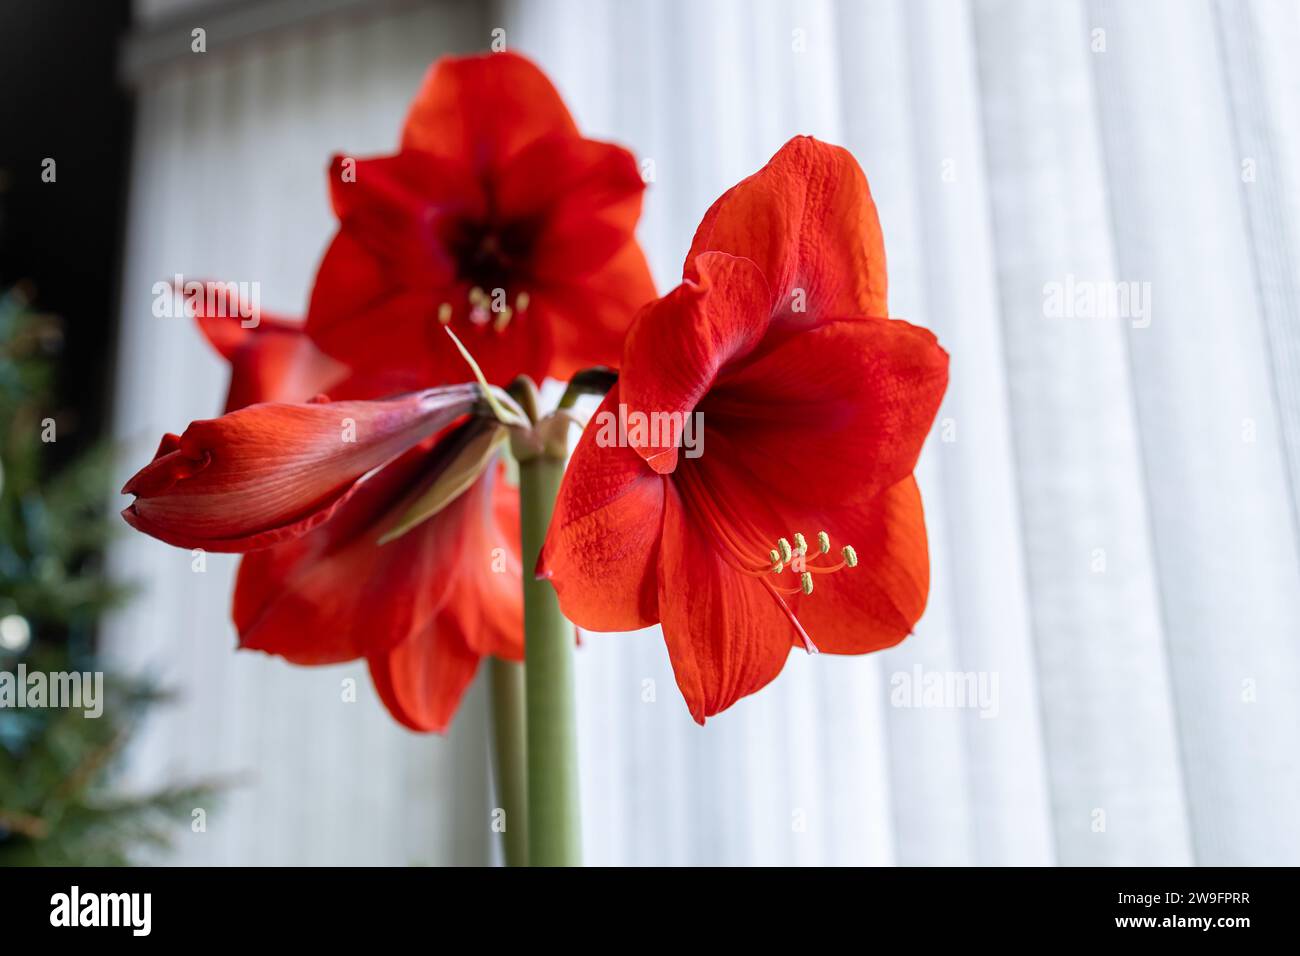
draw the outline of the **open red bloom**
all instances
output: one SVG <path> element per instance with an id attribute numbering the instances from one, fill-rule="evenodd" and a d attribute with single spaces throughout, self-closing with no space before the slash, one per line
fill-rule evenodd
<path id="1" fill-rule="evenodd" d="M 635 310 L 656 295 L 644 257 L 633 236 L 644 186 L 633 155 L 619 147 L 582 138 L 554 87 L 531 62 L 511 52 L 442 60 L 431 69 L 409 112 L 399 154 L 373 159 L 334 158 L 330 176 L 332 199 L 341 226 L 318 271 L 306 330 L 323 350 L 361 373 L 402 370 L 419 386 L 463 378 L 459 358 L 447 351 L 441 325 L 450 325 L 474 354 L 489 381 L 505 386 L 518 375 L 566 377 L 581 367 L 614 362 Z"/>
<path id="2" fill-rule="evenodd" d="M 947 356 L 927 330 L 886 318 L 884 248 L 866 180 L 848 152 L 805 137 L 790 141 L 761 171 L 727 192 L 706 214 L 686 263 L 684 283 L 640 313 L 625 344 L 619 384 L 609 393 L 570 461 L 538 571 L 552 578 L 565 614 L 589 630 L 628 630 L 661 622 L 678 683 L 696 720 L 701 721 L 767 684 L 780 672 L 792 646 L 841 654 L 863 653 L 893 645 L 909 633 L 926 605 L 928 558 L 922 507 L 912 471 L 947 384 Z M 690 446 L 682 441 L 688 415 L 703 423 Z M 630 422 L 623 435 L 612 422 Z"/>
<path id="3" fill-rule="evenodd" d="M 345 394 L 373 395 L 377 381 L 354 376 L 338 381 L 338 364 L 319 354 L 293 323 L 272 319 L 245 328 L 237 316 L 198 315 L 204 333 L 233 363 L 228 414 L 165 437 L 154 460 L 127 482 L 124 490 L 137 498 L 122 514 L 136 528 L 177 546 L 246 553 L 238 573 L 233 614 L 242 647 L 276 654 L 305 666 L 366 658 L 379 694 L 394 717 L 415 731 L 444 731 L 484 654 L 517 660 L 523 657 L 517 490 L 502 480 L 499 462 L 489 458 L 479 477 L 467 471 L 466 488 L 435 514 L 389 541 L 434 484 L 447 476 L 467 447 L 478 447 L 497 423 L 472 416 L 481 394 L 477 385 L 452 386 L 382 399 L 302 402 L 330 380 Z"/>

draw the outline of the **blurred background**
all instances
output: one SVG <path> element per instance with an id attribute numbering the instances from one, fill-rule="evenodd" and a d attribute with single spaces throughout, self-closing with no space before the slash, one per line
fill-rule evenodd
<path id="1" fill-rule="evenodd" d="M 5 343 L 4 363 L 56 362 L 47 399 L 62 429 L 39 467 L 55 476 L 109 438 L 118 452 L 97 502 L 151 455 L 160 435 L 221 411 L 227 370 L 187 320 L 152 316 L 153 283 L 177 275 L 259 283 L 264 310 L 300 316 L 318 260 L 334 228 L 324 176 L 329 155 L 391 152 L 420 76 L 438 55 L 487 49 L 495 34 L 550 73 L 586 134 L 628 145 L 651 174 L 640 235 L 662 291 L 676 283 L 692 231 L 710 202 L 799 132 L 847 145 L 867 171 L 885 229 L 893 314 L 934 329 L 952 356 L 952 384 L 919 468 L 933 550 L 931 603 L 914 636 L 893 651 L 860 658 L 793 655 L 781 679 L 699 728 L 686 713 L 659 632 L 587 636 L 578 652 L 585 853 L 590 864 L 1300 864 L 1300 59 L 1298 0 L 666 0 L 371 0 L 146 0 L 88 3 L 3 1 L 0 278 L 14 312 L 59 316 L 55 338 L 33 352 Z M 152 806 L 168 848 L 130 849 L 135 858 L 190 864 L 405 864 L 494 862 L 486 696 L 476 684 L 445 739 L 413 736 L 387 718 L 361 665 L 303 670 L 235 648 L 228 612 L 234 557 L 214 554 L 197 574 L 189 552 L 124 533 L 62 559 L 66 579 L 135 585 L 128 600 L 83 602 L 61 616 L 18 606 L 40 555 L 4 565 L 3 617 L 30 619 L 36 636 L 8 648 L 5 663 L 47 647 L 95 658 L 120 679 L 166 690 L 117 750 L 99 798 Z M 0 788 L 0 846 L 26 841 L 41 799 Z M 978 702 L 922 694 L 928 680 L 983 688 Z M 30 417 L 0 423 L 14 444 Z M 8 774 L 24 768 L 10 732 Z M 358 701 L 341 700 L 346 679 L 356 678 Z"/>

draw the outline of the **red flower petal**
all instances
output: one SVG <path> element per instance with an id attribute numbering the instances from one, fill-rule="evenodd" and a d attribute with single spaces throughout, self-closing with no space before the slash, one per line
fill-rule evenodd
<path id="1" fill-rule="evenodd" d="M 490 324 L 478 327 L 463 318 L 468 290 L 463 284 L 445 287 L 425 283 L 421 273 L 396 277 L 345 229 L 336 235 L 319 269 L 313 289 L 307 329 L 321 348 L 345 362 L 361 376 L 397 376 L 424 384 L 463 380 L 467 376 L 464 360 L 450 342 L 437 315 L 442 302 L 453 303 L 459 310 L 454 328 L 491 383 L 506 386 L 522 373 L 541 381 L 546 375 L 553 350 L 550 323 L 524 314 L 500 332 Z"/>
<path id="2" fill-rule="evenodd" d="M 316 348 L 298 323 L 260 312 L 241 299 L 238 283 L 204 282 L 196 287 L 194 283 L 184 283 L 177 287 L 186 309 L 195 319 L 201 331 L 213 347 L 231 366 L 231 378 L 225 410 L 230 412 L 251 404 L 275 401 L 296 402 L 309 400 L 346 376 L 348 369 Z"/>
<path id="3" fill-rule="evenodd" d="M 751 259 L 758 265 L 771 286 L 773 313 L 800 325 L 823 319 L 888 315 L 885 253 L 879 221 L 866 179 L 852 155 L 842 148 L 801 136 L 788 141 L 761 170 L 725 192 L 709 209 L 697 231 L 686 261 L 685 276 L 694 279 L 696 258 L 705 251 L 716 250 Z M 809 310 L 804 314 L 791 312 L 797 290 L 802 290 Z"/>
<path id="4" fill-rule="evenodd" d="M 241 564 L 232 614 L 244 648 L 274 653 L 300 664 L 323 664 L 383 653 L 426 630 L 430 622 L 450 618 L 471 638 L 474 651 L 514 658 L 522 657 L 522 605 L 518 548 L 518 491 L 489 473 L 435 516 L 385 545 L 377 543 L 431 478 L 440 451 L 426 442 L 365 480 L 331 520 L 304 536 L 247 555 Z"/>
<path id="5" fill-rule="evenodd" d="M 754 263 L 720 253 L 705 253 L 696 261 L 696 280 L 685 282 L 646 309 L 635 320 L 626 340 L 620 386 L 628 412 L 644 416 L 689 414 L 708 391 L 721 370 L 745 357 L 762 339 L 768 327 L 768 287 Z M 677 465 L 677 446 L 658 429 L 660 441 L 641 440 L 629 431 L 629 441 L 656 471 L 668 475 Z"/>
<path id="6" fill-rule="evenodd" d="M 212 420 L 192 423 L 181 437 L 177 449 L 155 459 L 127 482 L 122 492 L 138 496 L 122 514 L 135 528 L 174 545 L 218 551 L 248 551 L 302 534 L 328 518 L 355 487 L 359 478 L 468 412 L 477 400 L 478 386 L 466 385 L 425 391 L 383 401 L 255 405 Z"/>
<path id="7" fill-rule="evenodd" d="M 434 525 L 444 544 L 437 549 L 443 556 L 443 571 L 453 578 L 446 600 L 425 628 L 415 630 L 407 639 L 389 649 L 369 654 L 371 676 L 382 700 L 396 719 L 414 731 L 442 732 L 447 728 L 481 656 L 490 654 L 514 660 L 523 658 L 523 613 L 518 550 L 518 491 L 503 482 L 501 469 L 493 469 L 443 511 L 407 536 Z"/>
<path id="8" fill-rule="evenodd" d="M 330 177 L 332 197 L 341 225 L 317 272 L 305 329 L 320 348 L 361 372 L 406 370 L 425 384 L 462 379 L 464 374 L 438 379 L 429 373 L 442 352 L 449 362 L 455 350 L 447 348 L 436 317 L 440 302 L 465 299 L 466 290 L 459 288 L 455 262 L 437 226 L 449 216 L 481 213 L 484 201 L 478 181 L 458 163 L 412 151 L 395 156 L 356 162 L 355 181 L 347 181 L 339 167 L 344 158 L 336 156 Z"/>
<path id="9" fill-rule="evenodd" d="M 835 321 L 770 339 L 748 357 L 720 375 L 709 394 L 697 405 L 715 447 L 704 451 L 709 465 L 724 463 L 740 483 L 762 486 L 770 496 L 803 506 L 860 495 L 872 498 L 911 473 L 941 402 L 948 380 L 948 357 L 931 332 L 899 320 L 861 321 Z"/>
<path id="10" fill-rule="evenodd" d="M 595 271 L 632 239 L 641 210 L 644 184 L 632 154 L 622 147 L 592 140 L 561 136 L 550 136 L 538 140 L 520 152 L 501 172 L 493 185 L 497 216 L 507 222 L 537 223 L 534 254 L 526 265 L 533 276 L 567 276 L 574 279 Z"/>
<path id="11" fill-rule="evenodd" d="M 663 511 L 664 483 L 631 448 L 599 447 L 602 416 L 617 414 L 620 388 L 616 385 L 608 394 L 582 436 L 567 469 L 538 566 L 538 572 L 552 579 L 564 615 L 584 629 L 595 631 L 635 630 L 658 621 L 655 565 Z"/>
<path id="12" fill-rule="evenodd" d="M 435 456 L 429 439 L 363 480 L 329 520 L 302 536 L 247 554 L 241 562 L 236 584 L 232 613 L 242 647 L 277 654 L 297 664 L 314 665 L 353 660 L 372 651 L 393 646 L 409 636 L 414 604 L 425 605 L 418 624 L 423 627 L 444 599 L 448 576 L 437 573 L 438 557 L 429 546 L 429 523 L 381 548 L 377 540 L 395 517 L 395 509 L 413 489 Z M 383 626 L 375 618 L 383 618 L 386 625 L 401 616 L 405 610 L 406 626 Z M 395 603 L 402 606 L 391 613 L 388 606 Z"/>
<path id="13" fill-rule="evenodd" d="M 244 328 L 239 319 L 200 314 L 198 320 L 205 337 L 231 364 L 231 379 L 224 411 L 231 412 L 252 404 L 268 402 L 303 402 L 326 390 L 347 376 L 347 368 L 318 349 L 298 325 L 265 315 L 255 327 Z"/>
<path id="14" fill-rule="evenodd" d="M 410 729 L 419 732 L 444 732 L 450 724 L 461 698 L 477 670 L 480 656 L 470 648 L 454 623 L 440 621 L 431 624 L 420 633 L 389 650 L 371 655 L 368 660 L 372 679 L 381 699 L 394 718 Z"/>
<path id="15" fill-rule="evenodd" d="M 480 655 L 523 660 L 523 620 L 522 571 L 520 555 L 520 509 L 518 488 L 505 482 L 503 462 L 489 468 L 482 478 L 437 516 L 425 523 L 441 523 L 446 530 L 442 548 L 445 571 L 454 583 L 437 615 L 437 621 L 453 620 L 470 648 Z"/>
<path id="16" fill-rule="evenodd" d="M 441 291 L 431 283 L 416 289 L 390 271 L 350 231 L 340 229 L 327 250 L 315 277 L 305 330 L 321 349 L 362 372 L 393 366 L 410 367 L 420 380 L 427 382 L 427 369 L 436 354 L 434 333 L 443 334 L 434 327 Z"/>
<path id="17" fill-rule="evenodd" d="M 402 149 L 417 149 L 455 158 L 465 157 L 480 167 L 499 166 L 538 137 L 556 133 L 577 137 L 578 131 L 562 99 L 545 74 L 526 58 L 510 52 L 442 59 L 429 70 L 407 116 L 402 137 Z"/>
<path id="18" fill-rule="evenodd" d="M 820 652 L 838 654 L 861 654 L 893 646 L 910 634 L 926 607 L 929 585 L 929 561 L 926 530 L 920 495 L 914 478 L 909 476 L 871 501 L 861 496 L 853 501 L 837 504 L 832 515 L 822 519 L 812 515 L 802 527 L 819 531 L 828 526 L 836 529 L 830 554 L 817 563 L 839 561 L 839 548 L 846 544 L 854 545 L 859 565 L 816 577 L 813 595 L 796 594 L 786 599 Z M 797 648 L 803 646 L 798 634 L 792 631 L 792 642 Z M 781 574 L 782 584 L 789 586 L 791 575 Z"/>
<path id="19" fill-rule="evenodd" d="M 342 226 L 387 269 L 393 281 L 406 283 L 418 276 L 421 283 L 446 287 L 456 283 L 456 263 L 438 226 L 450 219 L 485 216 L 487 205 L 478 177 L 461 162 L 416 151 L 406 151 L 396 155 L 358 160 L 335 155 L 329 177 L 333 206 Z M 350 177 L 344 164 L 354 163 Z"/>
<path id="20" fill-rule="evenodd" d="M 696 525 L 677 493 L 666 495 L 658 584 L 660 617 L 676 679 L 694 719 L 699 723 L 766 685 L 779 674 L 791 650 L 791 624 L 761 576 L 743 574 L 726 562 L 711 545 L 709 531 Z"/>
<path id="21" fill-rule="evenodd" d="M 639 245 L 633 241 L 626 244 L 602 269 L 578 281 L 549 278 L 533 294 L 529 311 L 552 332 L 554 344 L 547 374 L 565 381 L 579 370 L 597 365 L 619 366 L 630 318 L 657 295 L 645 257 Z"/>
<path id="22" fill-rule="evenodd" d="M 535 315 L 528 314 L 516 319 L 501 333 L 491 325 L 477 326 L 464 322 L 457 322 L 453 329 L 474 358 L 488 382 L 506 387 L 520 375 L 527 374 L 539 383 L 550 373 L 554 351 L 552 324 Z M 444 376 L 438 381 L 465 377 L 464 371 L 457 371 L 457 361 L 463 370 L 464 360 L 454 348 L 449 356 L 441 343 L 436 355 L 437 365 L 431 365 L 431 374 Z M 439 326 L 437 334 L 443 341 L 448 338 Z"/>

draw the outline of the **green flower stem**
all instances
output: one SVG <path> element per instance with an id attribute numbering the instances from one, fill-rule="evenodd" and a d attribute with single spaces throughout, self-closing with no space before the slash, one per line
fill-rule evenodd
<path id="1" fill-rule="evenodd" d="M 575 711 L 574 630 L 561 613 L 555 591 L 549 582 L 535 580 L 534 568 L 545 537 L 564 470 L 563 451 L 549 447 L 536 456 L 519 462 L 524 602 L 525 617 L 528 857 L 531 866 L 573 866 L 581 864 L 578 764 Z"/>
<path id="2" fill-rule="evenodd" d="M 509 866 L 526 866 L 528 862 L 525 703 L 525 677 L 523 664 L 494 657 L 489 662 L 492 705 L 492 720 L 498 805 L 505 813 L 503 840 L 505 862 Z"/>

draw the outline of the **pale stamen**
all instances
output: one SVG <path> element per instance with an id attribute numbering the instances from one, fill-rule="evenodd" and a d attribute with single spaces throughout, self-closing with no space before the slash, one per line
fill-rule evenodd
<path id="1" fill-rule="evenodd" d="M 808 653 L 819 653 L 817 648 L 782 595 L 798 595 L 811 596 L 814 590 L 814 574 L 829 574 L 857 564 L 856 553 L 850 545 L 840 549 L 844 559 L 832 566 L 817 566 L 808 560 L 808 541 L 801 532 L 792 534 L 794 545 L 784 536 L 777 539 L 776 547 L 768 549 L 766 559 L 756 558 L 740 538 L 747 528 L 742 520 L 738 528 L 735 515 L 723 516 L 729 510 L 724 502 L 715 500 L 698 476 L 690 469 L 679 469 L 677 473 L 696 508 L 697 513 L 714 536 L 720 555 L 727 564 L 746 575 L 761 577 L 766 588 L 795 629 Z M 774 583 L 769 575 L 781 575 L 787 568 L 800 579 L 797 587 L 783 588 Z M 818 556 L 829 554 L 830 540 L 826 531 L 817 533 Z"/>

